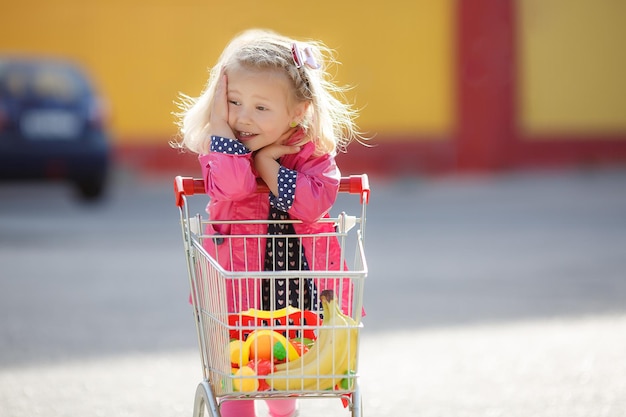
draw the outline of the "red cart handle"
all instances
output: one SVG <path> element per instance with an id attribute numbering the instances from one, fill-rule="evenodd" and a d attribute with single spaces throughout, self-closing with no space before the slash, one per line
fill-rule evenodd
<path id="1" fill-rule="evenodd" d="M 190 196 L 196 194 L 205 194 L 204 180 L 196 178 L 188 177 L 176 176 L 174 180 L 174 190 L 177 207 L 183 207 L 183 196 Z M 342 177 L 340 180 L 339 192 L 346 192 L 352 194 L 361 194 L 361 204 L 369 202 L 370 188 L 367 174 L 353 175 L 347 177 Z M 269 191 L 268 187 L 262 180 L 258 179 L 256 192 L 260 193 Z"/>

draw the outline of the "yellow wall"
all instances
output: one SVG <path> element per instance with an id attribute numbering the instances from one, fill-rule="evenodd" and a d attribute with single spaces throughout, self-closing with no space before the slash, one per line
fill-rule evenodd
<path id="1" fill-rule="evenodd" d="M 314 2 L 275 1 L 143 0 L 27 0 L 3 5 L 0 17 L 0 50 L 53 53 L 73 57 L 86 64 L 111 104 L 113 129 L 121 142 L 161 140 L 176 134 L 172 113 L 177 109 L 173 103 L 180 91 L 193 96 L 199 94 L 206 80 L 208 68 L 214 63 L 225 44 L 233 35 L 249 27 L 267 27 L 297 38 L 318 38 L 336 50 L 341 63 L 337 77 L 340 83 L 356 86 L 350 96 L 363 111 L 359 123 L 363 129 L 382 134 L 412 134 L 416 136 L 448 137 L 454 126 L 454 86 L 453 55 L 454 19 L 453 0 L 388 1 L 381 7 L 380 2 L 352 0 L 321 0 Z"/>
<path id="2" fill-rule="evenodd" d="M 568 134 L 567 139 L 577 134 L 625 132 L 626 127 L 626 49 L 623 44 L 626 39 L 626 2 L 613 0 L 518 0 L 519 26 L 519 102 L 521 127 L 528 134 Z"/>

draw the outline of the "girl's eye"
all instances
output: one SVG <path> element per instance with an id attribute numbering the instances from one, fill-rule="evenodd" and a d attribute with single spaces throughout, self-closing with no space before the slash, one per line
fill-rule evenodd
<path id="1" fill-rule="evenodd" d="M 257 106 L 257 110 L 262 111 L 268 110 L 267 109 L 267 107 L 261 106 Z"/>
<path id="2" fill-rule="evenodd" d="M 228 101 L 231 105 L 232 104 L 236 106 L 240 105 L 240 102 L 234 100 L 230 100 Z"/>

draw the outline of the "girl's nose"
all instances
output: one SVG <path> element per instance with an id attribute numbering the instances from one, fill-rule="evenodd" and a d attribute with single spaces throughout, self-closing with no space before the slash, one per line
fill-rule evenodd
<path id="1" fill-rule="evenodd" d="M 236 117 L 238 122 L 242 123 L 247 124 L 251 122 L 251 116 L 250 118 L 251 113 L 249 109 L 248 108 L 244 106 L 240 106 L 237 110 Z"/>

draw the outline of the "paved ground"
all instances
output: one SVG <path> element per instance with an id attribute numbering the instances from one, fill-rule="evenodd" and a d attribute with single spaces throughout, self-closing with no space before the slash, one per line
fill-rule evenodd
<path id="1" fill-rule="evenodd" d="M 373 180 L 374 191 L 368 211 L 367 246 L 370 270 L 366 298 L 368 313 L 362 344 L 361 367 L 365 416 L 473 416 L 620 417 L 626 415 L 626 170 L 528 173 L 492 178 L 407 179 L 400 181 Z M 77 206 L 63 187 L 20 187 L 0 184 L 0 417 L 45 416 L 189 416 L 199 375 L 199 363 L 193 339 L 193 326 L 185 300 L 184 264 L 169 182 L 118 176 L 109 201 L 98 207 Z M 300 416 L 347 415 L 337 400 L 303 401 Z M 342 200 L 340 204 L 352 211 L 352 204 Z"/>

